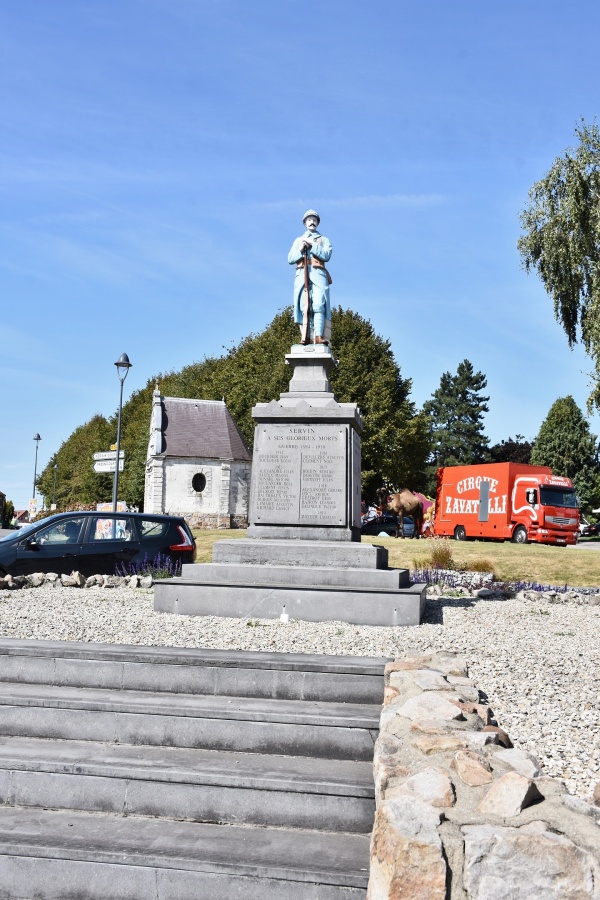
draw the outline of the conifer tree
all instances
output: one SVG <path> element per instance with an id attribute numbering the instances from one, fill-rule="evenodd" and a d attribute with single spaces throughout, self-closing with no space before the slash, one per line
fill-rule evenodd
<path id="1" fill-rule="evenodd" d="M 458 365 L 456 376 L 446 371 L 441 377 L 440 386 L 423 406 L 423 411 L 430 419 L 432 435 L 432 451 L 427 471 L 428 479 L 427 487 L 430 492 L 435 491 L 435 474 L 439 466 L 465 465 L 489 461 L 488 438 L 484 435 L 483 416 L 488 410 L 488 397 L 481 394 L 487 385 L 487 378 L 480 372 L 474 372 L 472 363 L 466 359 Z"/>
<path id="2" fill-rule="evenodd" d="M 555 400 L 535 440 L 531 460 L 531 464 L 549 466 L 555 475 L 570 478 L 573 482 L 580 500 L 584 513 L 588 513 L 599 503 L 598 483 L 600 468 L 597 437 L 590 432 L 588 422 L 571 395 Z"/>

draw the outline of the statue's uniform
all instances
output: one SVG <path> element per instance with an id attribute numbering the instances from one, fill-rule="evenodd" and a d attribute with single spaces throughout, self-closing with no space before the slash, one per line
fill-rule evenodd
<path id="1" fill-rule="evenodd" d="M 330 282 L 330 277 L 324 265 L 330 258 L 332 254 L 332 247 L 329 239 L 317 232 L 307 231 L 295 240 L 288 255 L 288 261 L 290 265 L 297 265 L 294 283 L 294 321 L 301 326 L 303 317 L 302 308 L 302 297 L 304 290 L 304 273 L 303 262 L 304 258 L 301 248 L 302 241 L 306 239 L 314 240 L 314 244 L 309 252 L 309 279 L 311 287 L 311 306 L 312 312 L 310 322 L 312 332 L 316 335 L 329 339 L 331 330 L 331 315 L 329 286 Z"/>

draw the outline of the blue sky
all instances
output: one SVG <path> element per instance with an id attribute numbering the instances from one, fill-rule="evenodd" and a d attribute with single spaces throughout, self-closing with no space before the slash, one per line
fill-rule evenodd
<path id="1" fill-rule="evenodd" d="M 521 269 L 515 243 L 528 189 L 571 143 L 580 116 L 591 122 L 598 111 L 600 6 L 590 0 L 505 0 L 503 4 L 334 0 L 304 6 L 287 0 L 77 0 L 0 1 L 0 375 L 2 382 L 0 489 L 21 508 L 31 496 L 36 432 L 40 432 L 39 469 L 74 429 L 98 412 L 109 416 L 119 403 L 115 361 L 125 350 L 134 365 L 125 384 L 125 397 L 154 375 L 197 361 L 264 327 L 292 297 L 292 272 L 285 257 L 309 205 L 320 211 L 322 232 L 332 240 L 332 300 L 369 318 L 378 332 L 389 338 L 403 375 L 413 380 L 412 397 L 419 406 L 430 397 L 444 371 L 453 371 L 465 357 L 487 375 L 490 399 L 486 430 L 492 442 L 520 433 L 533 439 L 554 400 L 570 392 L 584 409 L 591 366 L 580 349 L 570 351 L 540 282 Z"/>

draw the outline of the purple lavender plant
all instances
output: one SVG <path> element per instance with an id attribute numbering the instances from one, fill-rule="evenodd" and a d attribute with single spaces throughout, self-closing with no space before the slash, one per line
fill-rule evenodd
<path id="1" fill-rule="evenodd" d="M 133 562 L 117 564 L 115 571 L 116 576 L 127 576 L 135 574 L 141 576 L 151 575 L 154 580 L 180 576 L 182 567 L 181 560 L 173 560 L 173 558 L 166 554 L 159 553 L 151 561 L 146 553 L 142 559 Z"/>

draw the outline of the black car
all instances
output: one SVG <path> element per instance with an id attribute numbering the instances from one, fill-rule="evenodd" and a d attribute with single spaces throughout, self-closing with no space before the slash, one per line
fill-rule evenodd
<path id="1" fill-rule="evenodd" d="M 389 536 L 395 536 L 399 530 L 399 518 L 391 513 L 384 512 L 382 515 L 363 522 L 361 529 L 361 534 L 366 535 L 377 536 L 384 532 Z M 403 533 L 404 537 L 414 537 L 415 526 L 411 517 L 405 515 L 403 519 Z"/>
<path id="2" fill-rule="evenodd" d="M 140 513 L 71 512 L 57 514 L 28 525 L 0 539 L 0 574 L 23 575 L 36 572 L 68 574 L 76 570 L 87 576 L 97 574 L 115 574 L 118 566 L 120 571 L 129 571 L 129 565 L 146 561 L 151 563 L 159 557 L 162 561 L 181 562 L 193 562 L 196 550 L 194 538 L 185 520 L 180 517 Z"/>

